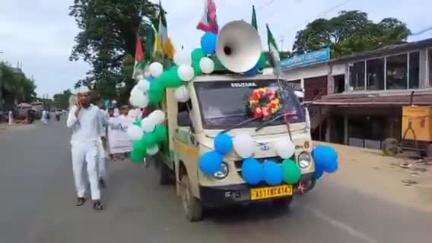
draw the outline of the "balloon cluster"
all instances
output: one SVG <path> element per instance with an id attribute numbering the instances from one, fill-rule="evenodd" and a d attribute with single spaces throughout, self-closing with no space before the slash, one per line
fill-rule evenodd
<path id="1" fill-rule="evenodd" d="M 215 137 L 214 142 L 214 150 L 204 153 L 200 158 L 199 163 L 199 167 L 202 172 L 207 175 L 212 175 L 215 173 L 220 171 L 224 156 L 230 153 L 233 149 L 233 141 L 230 135 L 226 133 L 220 133 Z"/>
<path id="2" fill-rule="evenodd" d="M 240 157 L 244 159 L 242 165 L 242 176 L 246 183 L 252 185 L 256 185 L 263 181 L 270 185 L 278 185 L 284 182 L 290 184 L 295 184 L 300 180 L 301 172 L 296 162 L 291 159 L 295 151 L 295 147 L 293 143 L 286 139 L 276 141 L 274 144 L 277 154 L 283 159 L 282 163 L 280 164 L 272 160 L 266 160 L 262 163 L 253 157 L 255 150 L 256 144 L 252 137 L 246 133 L 242 133 L 238 134 L 232 138 L 228 133 L 221 133 L 214 138 L 214 150 L 205 153 L 200 157 L 199 164 L 200 170 L 207 175 L 212 175 L 221 170 L 221 166 L 223 159 L 223 157 L 230 153 L 234 150 Z"/>
<path id="3" fill-rule="evenodd" d="M 157 154 L 159 150 L 159 146 L 167 142 L 168 136 L 167 128 L 164 123 L 165 119 L 165 113 L 160 110 L 156 110 L 151 113 L 145 118 L 141 120 L 136 120 L 133 125 L 129 126 L 126 131 L 129 137 L 133 142 L 133 149 L 131 153 L 131 160 L 135 163 L 142 163 L 147 155 L 153 155 Z"/>
<path id="4" fill-rule="evenodd" d="M 287 139 L 282 139 L 275 142 L 274 145 L 276 151 L 279 156 L 283 159 L 282 163 L 278 163 L 273 160 L 266 160 L 261 164 L 257 159 L 250 157 L 245 159 L 242 164 L 242 174 L 243 178 L 248 184 L 252 185 L 256 185 L 263 181 L 270 185 L 278 185 L 284 182 L 288 184 L 296 184 L 300 179 L 301 175 L 301 171 L 296 162 L 291 159 L 295 151 L 295 147 L 293 143 Z"/>
<path id="5" fill-rule="evenodd" d="M 317 145 L 312 152 L 312 155 L 315 162 L 315 170 L 314 177 L 315 179 L 319 179 L 324 173 L 324 172 L 329 173 L 333 173 L 337 171 L 338 169 L 338 155 L 336 150 L 332 147 L 324 145 Z"/>

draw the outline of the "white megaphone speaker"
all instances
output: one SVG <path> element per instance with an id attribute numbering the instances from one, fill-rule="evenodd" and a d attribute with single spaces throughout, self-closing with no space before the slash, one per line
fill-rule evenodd
<path id="1" fill-rule="evenodd" d="M 251 25 L 243 21 L 232 21 L 224 26 L 219 34 L 218 38 L 216 54 L 219 60 L 225 68 L 233 72 L 240 73 L 246 72 L 252 69 L 257 63 L 260 57 L 262 50 L 261 39 L 256 29 Z"/>

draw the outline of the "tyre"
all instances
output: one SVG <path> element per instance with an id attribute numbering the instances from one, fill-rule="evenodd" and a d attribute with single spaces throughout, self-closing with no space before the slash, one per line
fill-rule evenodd
<path id="1" fill-rule="evenodd" d="M 186 174 L 182 176 L 181 181 L 181 196 L 183 208 L 185 212 L 186 218 L 191 222 L 200 221 L 202 218 L 203 214 L 203 210 L 202 205 L 199 199 L 195 198 L 192 193 L 189 179 L 187 175 Z"/>
<path id="2" fill-rule="evenodd" d="M 400 149 L 399 148 L 399 143 L 396 139 L 392 138 L 388 138 L 384 140 L 383 147 L 382 149 L 384 154 L 388 156 L 394 156 L 398 153 Z"/>
<path id="3" fill-rule="evenodd" d="M 173 178 L 173 174 L 169 167 L 163 162 L 160 162 L 159 175 L 159 181 L 160 185 L 169 185 L 174 183 Z"/>
<path id="4" fill-rule="evenodd" d="M 431 158 L 432 158 L 432 144 L 427 144 L 429 145 L 426 145 L 425 151 L 426 157 Z"/>

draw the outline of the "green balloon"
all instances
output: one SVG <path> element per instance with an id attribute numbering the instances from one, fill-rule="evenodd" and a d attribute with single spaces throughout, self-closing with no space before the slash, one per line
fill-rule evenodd
<path id="1" fill-rule="evenodd" d="M 150 103 L 154 105 L 155 105 L 161 102 L 163 99 L 165 95 L 165 88 L 161 80 L 159 78 L 151 83 L 148 93 Z"/>
<path id="2" fill-rule="evenodd" d="M 283 181 L 289 184 L 295 184 L 300 180 L 301 176 L 301 171 L 299 167 L 296 162 L 290 159 L 287 159 L 282 162 L 283 176 Z"/>
<path id="3" fill-rule="evenodd" d="M 165 124 L 160 124 L 156 126 L 153 132 L 155 135 L 158 143 L 162 143 L 167 141 L 168 139 L 168 133 L 167 128 Z"/>
<path id="4" fill-rule="evenodd" d="M 143 137 L 141 141 L 146 145 L 146 148 L 153 147 L 151 146 L 157 145 L 158 141 L 157 135 L 156 135 L 154 131 L 150 133 L 146 133 Z"/>
<path id="5" fill-rule="evenodd" d="M 143 163 L 146 156 L 146 152 L 144 151 L 136 150 L 132 150 L 132 152 L 130 154 L 130 158 L 132 162 L 136 164 L 140 164 Z"/>
<path id="6" fill-rule="evenodd" d="M 159 79 L 166 88 L 175 88 L 180 86 L 184 83 L 183 82 L 178 75 L 177 70 L 178 70 L 178 66 L 174 66 L 172 67 L 160 75 Z"/>
<path id="7" fill-rule="evenodd" d="M 192 66 L 194 70 L 196 76 L 201 75 L 202 73 L 202 71 L 200 67 L 200 62 L 201 58 L 205 57 L 205 55 L 201 48 L 196 48 L 198 49 L 193 50 L 191 54 L 192 62 Z"/>
<path id="8" fill-rule="evenodd" d="M 147 145 L 144 140 L 143 137 L 142 139 L 138 140 L 133 143 L 133 150 L 136 151 L 146 151 L 147 147 Z"/>

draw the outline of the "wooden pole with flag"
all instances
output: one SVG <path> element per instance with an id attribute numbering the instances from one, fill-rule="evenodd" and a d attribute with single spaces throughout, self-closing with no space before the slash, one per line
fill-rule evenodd
<path id="1" fill-rule="evenodd" d="M 252 9 L 252 16 L 251 25 L 257 30 L 258 30 L 257 21 L 255 6 L 253 4 Z"/>
<path id="2" fill-rule="evenodd" d="M 172 60 L 174 56 L 175 52 L 175 50 L 170 38 L 168 36 L 168 32 L 167 23 L 165 15 L 165 12 L 162 6 L 161 2 L 159 2 L 159 13 L 158 34 L 158 39 L 159 37 L 156 47 L 156 51 L 158 51 L 162 50 L 163 57 L 165 57 Z"/>
<path id="3" fill-rule="evenodd" d="M 280 59 L 279 50 L 278 48 L 275 40 L 268 24 L 266 24 L 267 34 L 267 40 L 268 44 L 269 52 L 273 66 L 275 70 L 275 73 L 279 74 L 280 72 Z"/>
<path id="4" fill-rule="evenodd" d="M 143 74 L 144 74 L 145 62 L 145 57 L 142 45 L 142 40 L 137 34 L 136 38 L 135 57 L 135 63 L 132 77 L 133 79 L 137 79 L 138 75 Z"/>
<path id="5" fill-rule="evenodd" d="M 202 17 L 200 21 L 197 26 L 197 29 L 199 29 L 206 32 L 211 32 L 217 34 L 219 30 L 218 24 L 217 23 L 216 6 L 213 0 L 204 0 L 204 12 Z"/>

